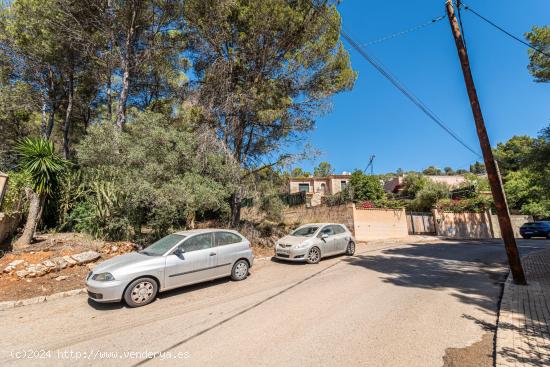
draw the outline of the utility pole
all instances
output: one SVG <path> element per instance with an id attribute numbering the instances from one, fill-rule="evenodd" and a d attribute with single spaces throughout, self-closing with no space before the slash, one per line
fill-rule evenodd
<path id="1" fill-rule="evenodd" d="M 455 14 L 452 0 L 447 0 L 446 5 L 446 9 L 455 41 L 461 65 L 467 90 L 476 126 L 477 133 L 479 140 L 491 189 L 497 213 L 501 234 L 504 242 L 510 268 L 515 283 L 521 285 L 527 285 L 518 251 L 512 227 L 507 203 L 500 175 L 495 162 L 476 91 L 470 67 L 468 55 Z"/>

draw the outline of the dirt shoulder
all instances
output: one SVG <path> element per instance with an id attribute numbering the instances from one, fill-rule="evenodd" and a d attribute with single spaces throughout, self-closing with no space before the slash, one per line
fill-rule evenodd
<path id="1" fill-rule="evenodd" d="M 78 233 L 42 234 L 36 237 L 36 241 L 28 251 L 10 252 L 6 253 L 0 260 L 0 301 L 17 300 L 49 295 L 74 289 L 83 288 L 86 275 L 95 264 L 118 255 L 135 250 L 136 246 L 130 242 L 115 242 L 99 241 Z M 73 256 L 84 253 L 97 253 L 98 258 L 91 262 L 81 263 L 74 261 L 65 261 L 57 266 L 48 267 L 43 265 L 63 258 L 71 260 Z M 41 271 L 21 277 L 21 273 L 25 272 L 30 267 L 40 267 Z"/>

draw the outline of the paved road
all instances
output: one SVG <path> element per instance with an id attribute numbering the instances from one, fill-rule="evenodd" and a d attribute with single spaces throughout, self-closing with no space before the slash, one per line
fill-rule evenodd
<path id="1" fill-rule="evenodd" d="M 355 257 L 330 258 L 317 265 L 282 264 L 270 261 L 258 261 L 251 276 L 241 283 L 222 280 L 167 293 L 148 307 L 131 309 L 118 305 L 98 306 L 79 296 L 0 312 L 0 365 L 29 365 L 50 366 L 77 365 L 134 366 L 141 363 L 146 366 L 318 366 L 441 366 L 447 348 L 463 348 L 478 342 L 495 321 L 500 284 L 506 274 L 504 249 L 496 242 L 454 242 L 441 241 L 433 243 L 360 245 Z M 548 240 L 521 241 L 522 254 L 549 244 Z M 164 352 L 155 359 L 141 360 L 148 353 Z M 32 350 L 39 358 L 22 358 Z"/>

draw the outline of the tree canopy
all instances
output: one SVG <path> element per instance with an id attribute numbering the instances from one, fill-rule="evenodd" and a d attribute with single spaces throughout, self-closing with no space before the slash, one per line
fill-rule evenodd
<path id="1" fill-rule="evenodd" d="M 333 174 L 334 171 L 330 163 L 326 162 L 320 162 L 318 166 L 314 168 L 314 174 L 312 174 L 316 177 L 326 177 L 332 174 Z"/>
<path id="2" fill-rule="evenodd" d="M 529 71 L 533 76 L 536 82 L 550 82 L 550 57 L 534 50 L 528 49 L 530 62 L 528 66 Z M 546 54 L 550 53 L 550 26 L 543 26 L 541 27 L 533 26 L 532 31 L 527 33 L 526 37 L 530 44 L 536 49 L 545 51 Z"/>

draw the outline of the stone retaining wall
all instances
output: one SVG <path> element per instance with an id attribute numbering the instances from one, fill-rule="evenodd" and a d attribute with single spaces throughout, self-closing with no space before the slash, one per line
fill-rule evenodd
<path id="1" fill-rule="evenodd" d="M 358 241 L 367 241 L 379 239 L 396 238 L 408 237 L 408 230 L 406 214 L 404 209 L 354 209 L 354 232 L 355 236 Z"/>

